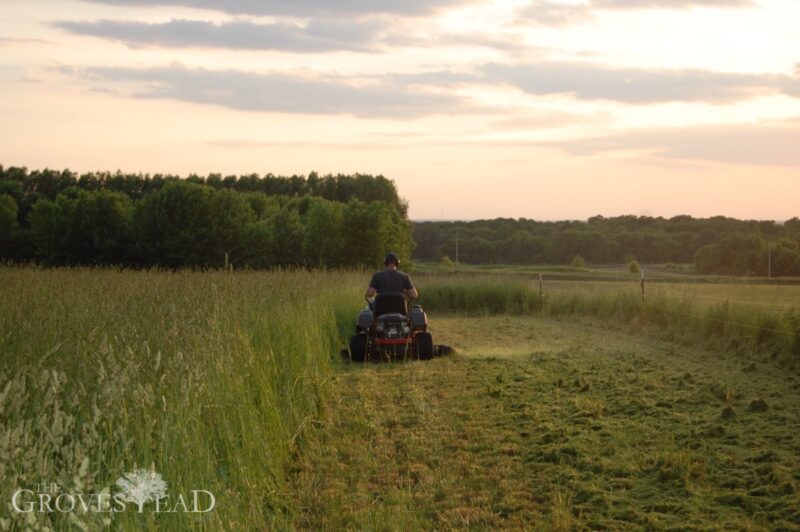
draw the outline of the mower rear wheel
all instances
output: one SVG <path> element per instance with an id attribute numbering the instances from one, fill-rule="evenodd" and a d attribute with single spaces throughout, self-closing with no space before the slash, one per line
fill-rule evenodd
<path id="1" fill-rule="evenodd" d="M 364 362 L 367 358 L 367 335 L 363 333 L 359 333 L 351 336 L 349 347 L 352 361 L 359 362 Z"/>
<path id="2" fill-rule="evenodd" d="M 417 357 L 421 360 L 429 360 L 433 358 L 434 354 L 434 346 L 431 333 L 427 332 L 418 332 L 415 337 L 416 351 Z"/>

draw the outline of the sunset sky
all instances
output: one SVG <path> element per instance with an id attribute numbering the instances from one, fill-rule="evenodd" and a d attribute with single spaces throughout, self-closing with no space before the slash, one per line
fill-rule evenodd
<path id="1" fill-rule="evenodd" d="M 783 220 L 800 214 L 800 1 L 794 0 L 132 0 L 2 0 L 0 24 L 0 165 L 13 166 L 179 173 L 380 173 L 394 180 L 409 203 L 411 219 L 469 219 L 500 216 L 545 219 L 584 219 L 595 214 L 716 215 Z"/>

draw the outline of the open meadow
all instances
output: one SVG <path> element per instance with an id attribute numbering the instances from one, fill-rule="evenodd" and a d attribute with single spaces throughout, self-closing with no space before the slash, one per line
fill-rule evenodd
<path id="1" fill-rule="evenodd" d="M 643 304 L 636 283 L 546 281 L 541 299 L 536 281 L 522 275 L 422 275 L 416 279 L 436 343 L 449 344 L 455 353 L 429 361 L 355 364 L 341 358 L 368 278 L 366 272 L 179 272 L 9 267 L 0 269 L 0 478 L 2 482 L 1 529 L 180 530 L 473 528 L 477 529 L 792 529 L 800 527 L 800 314 L 797 286 L 653 284 Z M 216 509 L 203 514 L 118 512 L 20 513 L 10 505 L 13 492 L 56 481 L 64 493 L 114 493 L 119 476 L 138 467 L 160 472 L 173 495 L 199 488 L 214 493 Z"/>

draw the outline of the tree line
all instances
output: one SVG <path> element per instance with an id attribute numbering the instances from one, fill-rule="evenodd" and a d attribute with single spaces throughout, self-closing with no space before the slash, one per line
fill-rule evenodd
<path id="1" fill-rule="evenodd" d="M 413 249 L 415 259 L 436 261 L 455 254 L 455 242 L 458 235 L 460 261 L 479 264 L 568 264 L 578 257 L 590 264 L 641 262 L 646 263 L 693 263 L 698 273 L 740 275 L 800 275 L 800 221 L 797 217 L 785 222 L 742 220 L 719 216 L 710 218 L 629 216 L 609 217 L 596 216 L 586 221 L 539 222 L 534 220 L 501 218 L 466 222 L 419 222 L 409 223 L 406 206 L 392 181 L 380 175 L 317 175 L 280 177 L 270 174 L 187 176 L 95 172 L 79 174 L 67 170 L 29 171 L 25 168 L 0 166 L 0 261 L 37 262 L 48 265 L 112 265 L 183 267 L 217 267 L 229 262 L 242 267 L 372 267 L 391 249 L 408 259 Z"/>
<path id="2" fill-rule="evenodd" d="M 695 218 L 683 215 L 670 218 L 628 215 L 616 217 L 595 216 L 586 221 L 539 222 L 534 220 L 502 218 L 464 222 L 431 221 L 414 223 L 415 259 L 437 261 L 445 257 L 454 258 L 457 237 L 461 262 L 480 264 L 570 264 L 575 257 L 581 257 L 589 264 L 627 263 L 634 260 L 644 263 L 693 263 L 698 273 L 737 275 L 767 275 L 771 265 L 772 275 L 800 275 L 800 219 L 794 218 L 785 222 L 742 220 L 720 216 L 708 218 Z"/>
<path id="3" fill-rule="evenodd" d="M 313 267 L 373 267 L 379 263 L 389 248 L 408 258 L 413 247 L 406 205 L 399 197 L 393 182 L 381 176 L 355 175 L 263 176 L 188 176 L 97 173 L 78 174 L 68 171 L 34 171 L 0 166 L 0 260 L 20 262 L 35 261 L 47 265 L 106 265 L 180 267 L 220 267 L 227 261 L 237 267 L 261 268 L 306 266 Z"/>

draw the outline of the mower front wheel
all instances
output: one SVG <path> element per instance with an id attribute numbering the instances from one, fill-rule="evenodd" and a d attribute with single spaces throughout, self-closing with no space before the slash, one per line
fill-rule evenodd
<path id="1" fill-rule="evenodd" d="M 357 362 L 364 362 L 367 358 L 367 347 L 368 341 L 366 333 L 357 333 L 351 337 L 349 346 L 352 361 Z"/>
<path id="2" fill-rule="evenodd" d="M 433 358 L 434 354 L 434 346 L 431 333 L 427 332 L 417 332 L 415 339 L 417 357 L 421 360 L 429 360 Z"/>

